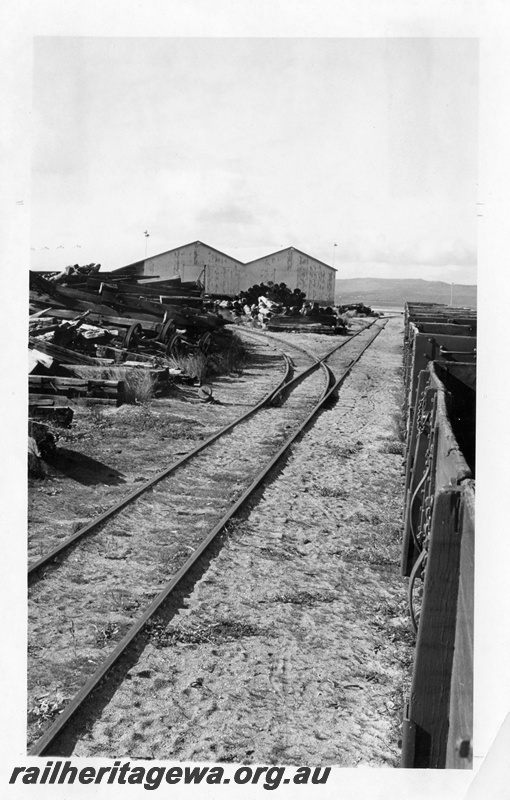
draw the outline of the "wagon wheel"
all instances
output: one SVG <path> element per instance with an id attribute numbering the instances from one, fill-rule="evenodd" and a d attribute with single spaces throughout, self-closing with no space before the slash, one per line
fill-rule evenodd
<path id="1" fill-rule="evenodd" d="M 181 342 L 182 337 L 178 334 L 173 334 L 169 339 L 166 348 L 165 352 L 167 356 L 171 356 L 176 354 L 178 347 Z"/>
<path id="2" fill-rule="evenodd" d="M 198 348 L 202 353 L 207 354 L 210 350 L 212 343 L 212 338 L 210 333 L 205 333 L 200 339 L 198 343 Z"/>
<path id="3" fill-rule="evenodd" d="M 122 348 L 129 349 L 130 345 L 137 345 L 142 334 L 142 326 L 138 323 L 133 323 L 127 331 L 125 335 L 122 344 Z"/>
<path id="4" fill-rule="evenodd" d="M 161 329 L 157 338 L 157 341 L 164 343 L 166 343 L 176 331 L 176 325 L 175 321 L 170 317 L 164 324 Z"/>

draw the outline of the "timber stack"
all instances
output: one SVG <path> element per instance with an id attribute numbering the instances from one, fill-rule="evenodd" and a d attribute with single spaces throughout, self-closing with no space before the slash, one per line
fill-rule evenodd
<path id="1" fill-rule="evenodd" d="M 141 371 L 148 372 L 155 383 L 160 384 L 178 380 L 183 374 L 172 359 L 179 354 L 197 351 L 207 352 L 226 322 L 220 316 L 205 310 L 201 285 L 194 282 L 182 282 L 179 277 L 142 283 L 143 278 L 125 268 L 118 272 L 99 272 L 100 264 L 91 264 L 83 266 L 75 265 L 60 272 L 30 274 L 29 365 L 29 416 L 70 423 L 73 405 L 119 405 L 125 401 L 126 376 Z"/>

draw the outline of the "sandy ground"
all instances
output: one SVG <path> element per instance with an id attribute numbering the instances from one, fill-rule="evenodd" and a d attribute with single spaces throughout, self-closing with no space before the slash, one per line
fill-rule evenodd
<path id="1" fill-rule="evenodd" d="M 345 382 L 337 404 L 322 413 L 266 487 L 250 504 L 211 551 L 208 564 L 186 584 L 179 598 L 153 624 L 135 662 L 124 667 L 122 679 L 98 696 L 96 718 L 67 740 L 66 752 L 76 755 L 281 764 L 398 766 L 402 695 L 408 683 L 413 641 L 405 603 L 405 583 L 399 572 L 402 495 L 402 448 L 397 428 L 401 399 L 402 319 L 395 318 L 388 325 Z M 333 346 L 331 337 L 291 337 L 321 354 Z M 188 406 L 184 419 L 190 421 L 190 407 L 206 429 L 215 410 Z M 147 475 L 148 465 L 139 462 L 139 471 Z"/>

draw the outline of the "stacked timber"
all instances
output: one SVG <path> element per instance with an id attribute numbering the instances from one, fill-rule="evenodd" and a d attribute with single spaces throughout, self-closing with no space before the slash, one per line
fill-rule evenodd
<path id="1" fill-rule="evenodd" d="M 276 314 L 266 323 L 267 331 L 290 331 L 302 333 L 337 334 L 346 332 L 345 326 L 339 322 L 337 317 L 333 314 L 325 314 L 309 316 L 299 315 Z"/>
<path id="2" fill-rule="evenodd" d="M 200 285 L 182 282 L 178 277 L 144 283 L 134 269 L 127 268 L 113 272 L 99 272 L 99 263 L 83 266 L 75 265 L 57 273 L 30 273 L 30 289 L 29 384 L 31 408 L 58 407 L 67 402 L 75 405 L 118 404 L 123 403 L 126 374 L 114 376 L 114 370 L 128 364 L 129 370 L 146 369 L 157 384 L 180 372 L 172 362 L 172 357 L 183 351 L 206 350 L 211 346 L 212 336 L 226 324 L 219 315 L 205 310 Z M 93 370 L 87 374 L 75 372 L 79 367 Z"/>
<path id="3" fill-rule="evenodd" d="M 175 364 L 175 356 L 193 351 L 207 352 L 225 322 L 219 315 L 205 310 L 200 285 L 182 282 L 178 277 L 145 283 L 132 267 L 116 272 L 101 272 L 99 264 L 75 265 L 60 272 L 30 274 L 29 362 L 29 434 L 28 451 L 29 473 L 35 477 L 45 477 L 44 461 L 54 460 L 56 436 L 50 430 L 71 425 L 75 408 L 83 406 L 118 406 L 125 402 L 137 402 L 173 381 L 190 381 Z"/>

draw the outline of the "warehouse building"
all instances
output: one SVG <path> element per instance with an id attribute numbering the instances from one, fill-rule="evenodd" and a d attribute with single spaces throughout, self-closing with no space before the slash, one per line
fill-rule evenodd
<path id="1" fill-rule="evenodd" d="M 299 288 L 306 293 L 307 300 L 321 304 L 328 305 L 334 305 L 336 269 L 293 247 L 289 247 L 282 250 L 244 264 L 241 281 L 241 291 L 257 283 L 272 281 L 277 284 L 283 282 L 291 289 Z"/>
<path id="2" fill-rule="evenodd" d="M 336 269 L 295 248 L 290 247 L 244 264 L 240 261 L 200 241 L 196 241 L 142 260 L 115 271 L 118 273 L 129 272 L 145 276 L 148 283 L 152 279 L 166 279 L 179 276 L 182 281 L 201 281 L 207 294 L 233 297 L 253 285 L 271 281 L 275 283 L 284 283 L 291 289 L 299 288 L 306 293 L 307 300 L 326 305 L 334 305 Z"/>
<path id="3" fill-rule="evenodd" d="M 240 271 L 243 266 L 241 262 L 214 248 L 199 241 L 196 241 L 142 260 L 116 271 L 119 272 L 136 269 L 136 274 L 143 275 L 148 279 L 153 278 L 162 280 L 178 276 L 183 281 L 200 281 L 204 287 L 206 294 L 214 294 L 235 296 L 240 290 Z"/>

